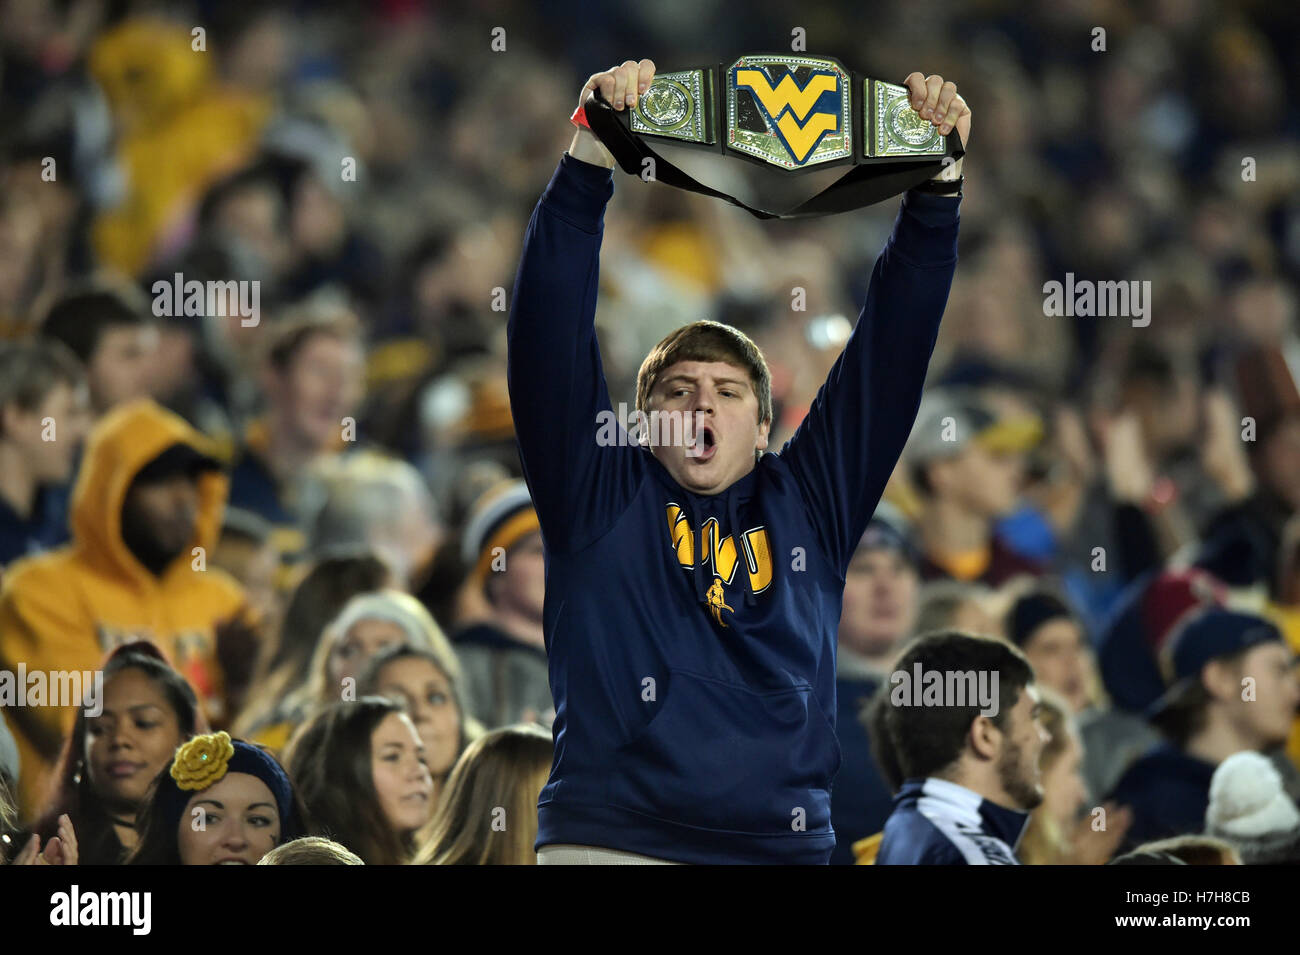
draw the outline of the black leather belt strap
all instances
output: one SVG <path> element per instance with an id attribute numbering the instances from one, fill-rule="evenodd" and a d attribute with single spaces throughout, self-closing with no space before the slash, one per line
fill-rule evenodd
<path id="1" fill-rule="evenodd" d="M 588 126 L 627 174 L 641 177 L 647 158 L 653 160 L 654 181 L 729 202 L 762 219 L 790 219 L 822 216 L 853 210 L 888 199 L 939 175 L 945 167 L 964 155 L 964 146 L 955 132 L 947 136 L 924 157 L 871 155 L 869 125 L 880 126 L 886 121 L 870 111 L 880 107 L 865 100 L 870 80 L 837 67 L 848 78 L 838 95 L 850 98 L 840 114 L 850 118 L 849 155 L 834 161 L 797 166 L 792 162 L 784 163 L 784 174 L 795 175 L 802 171 L 845 165 L 847 173 L 816 194 L 783 213 L 754 207 L 729 194 L 703 184 L 658 153 L 649 140 L 696 148 L 774 168 L 778 165 L 729 145 L 727 74 L 748 63 L 744 57 L 735 64 L 707 68 L 698 103 L 700 142 L 633 131 L 634 109 L 616 110 L 595 89 L 584 104 Z M 788 79 L 782 69 L 770 70 L 764 73 L 769 90 L 774 87 L 788 94 L 794 87 L 778 85 Z M 755 98 L 746 103 L 751 117 L 759 115 Z M 780 114 L 799 122 L 807 119 L 783 109 Z M 894 116 L 901 114 L 895 86 Z M 770 118 L 765 121 L 769 130 L 774 126 Z M 800 74 L 807 83 L 807 68 Z M 777 58 L 765 56 L 764 63 Z M 738 95 L 749 98 L 748 90 Z"/>

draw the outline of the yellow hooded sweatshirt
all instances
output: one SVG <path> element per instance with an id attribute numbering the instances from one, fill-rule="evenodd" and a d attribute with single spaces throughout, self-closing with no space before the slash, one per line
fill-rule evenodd
<path id="1" fill-rule="evenodd" d="M 88 442 L 71 503 L 71 544 L 15 563 L 7 569 L 0 592 L 0 669 L 15 673 L 22 662 L 28 672 L 96 670 L 114 647 L 134 639 L 151 639 L 190 682 L 210 720 L 222 719 L 222 683 L 215 653 L 215 625 L 243 614 L 244 594 L 233 578 L 205 563 L 217 537 L 228 488 L 227 478 L 220 471 L 203 472 L 199 480 L 200 504 L 195 539 L 158 578 L 145 568 L 124 544 L 120 523 L 127 491 L 136 474 L 166 449 L 180 442 L 211 456 L 206 439 L 179 417 L 146 399 L 115 408 L 98 423 Z M 46 795 L 47 777 L 75 715 L 75 706 L 8 707 L 6 715 L 17 742 L 21 760 L 19 796 L 22 809 L 30 815 Z"/>

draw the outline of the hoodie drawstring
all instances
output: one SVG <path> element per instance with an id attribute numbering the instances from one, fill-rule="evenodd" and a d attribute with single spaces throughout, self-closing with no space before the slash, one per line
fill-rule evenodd
<path id="1" fill-rule="evenodd" d="M 752 589 L 748 584 L 748 560 L 746 554 L 742 528 L 738 514 L 739 506 L 738 494 L 728 498 L 728 517 L 730 525 L 730 533 L 734 542 L 737 560 L 742 566 L 743 575 L 738 575 L 741 588 L 745 594 L 745 602 L 747 606 L 753 606 L 756 602 Z"/>
<path id="2" fill-rule="evenodd" d="M 725 603 L 721 580 L 714 566 L 707 575 L 705 569 L 705 540 L 707 533 L 697 501 L 692 496 L 689 501 L 691 514 L 691 525 L 696 536 L 693 575 L 697 599 L 713 610 L 721 623 L 720 609 L 731 609 Z M 744 592 L 744 599 L 747 606 L 754 606 L 757 600 L 748 584 L 749 565 L 744 548 L 743 529 L 740 522 L 738 494 L 727 499 L 728 532 L 734 544 L 736 561 L 744 564 L 743 575 L 733 576 L 733 582 L 739 581 L 739 586 Z"/>
<path id="3" fill-rule="evenodd" d="M 694 582 L 698 601 L 708 604 L 707 586 L 704 582 L 703 566 L 704 562 L 704 546 L 703 542 L 705 531 L 701 523 L 699 509 L 696 500 L 692 496 L 690 500 L 691 514 L 691 525 L 695 536 L 694 575 Z"/>

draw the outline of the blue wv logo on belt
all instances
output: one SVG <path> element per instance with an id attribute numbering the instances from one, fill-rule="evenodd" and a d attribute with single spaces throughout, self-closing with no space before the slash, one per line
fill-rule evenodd
<path id="1" fill-rule="evenodd" d="M 749 89 L 764 114 L 768 126 L 798 164 L 803 165 L 825 134 L 839 131 L 839 120 L 844 93 L 837 75 L 830 72 L 813 72 L 803 87 L 799 87 L 792 73 L 786 73 L 774 88 L 764 70 L 753 68 L 738 68 L 733 72 L 736 89 Z"/>

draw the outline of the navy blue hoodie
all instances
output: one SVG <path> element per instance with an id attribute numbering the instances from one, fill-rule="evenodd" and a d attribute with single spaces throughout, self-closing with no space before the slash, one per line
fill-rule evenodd
<path id="1" fill-rule="evenodd" d="M 1120 848 L 1120 852 L 1127 852 L 1145 842 L 1203 831 L 1215 765 L 1184 752 L 1170 742 L 1163 742 L 1156 745 L 1131 766 L 1121 778 L 1110 798 L 1133 810 L 1133 821 Z"/>
<path id="2" fill-rule="evenodd" d="M 540 521 L 546 556 L 545 633 L 555 710 L 553 767 L 539 801 L 538 845 L 585 844 L 689 863 L 826 863 L 836 840 L 830 821 L 830 786 L 841 759 L 834 731 L 836 634 L 847 566 L 911 430 L 955 267 L 959 198 L 909 193 L 876 266 L 859 323 L 797 432 L 779 454 L 764 454 L 754 470 L 717 495 L 701 496 L 684 490 L 646 449 L 598 441 L 603 412 L 612 413 L 594 327 L 604 209 L 613 191 L 612 171 L 565 155 L 529 221 L 508 324 L 508 383 L 523 467 Z"/>

